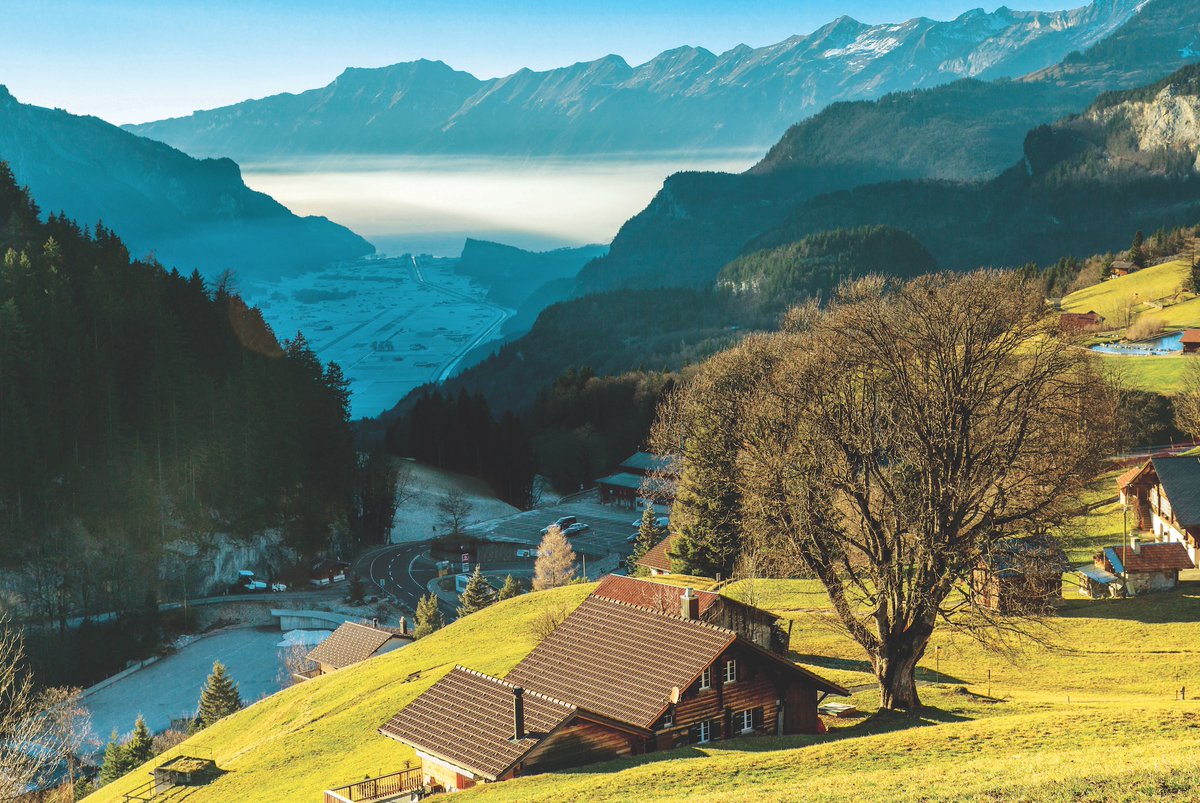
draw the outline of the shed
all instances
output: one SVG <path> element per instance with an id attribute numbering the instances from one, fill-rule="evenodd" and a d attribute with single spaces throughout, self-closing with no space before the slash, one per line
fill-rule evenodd
<path id="1" fill-rule="evenodd" d="M 1092 565 L 1083 565 L 1076 570 L 1080 581 L 1079 590 L 1082 595 L 1095 599 L 1123 596 L 1124 586 L 1122 579 L 1102 568 Z"/>
<path id="2" fill-rule="evenodd" d="M 1200 329 L 1189 329 L 1184 331 L 1181 337 L 1181 342 L 1183 353 L 1195 353 L 1200 352 Z"/>
<path id="3" fill-rule="evenodd" d="M 1063 573 L 1071 568 L 1066 555 L 1055 540 L 1043 534 L 1001 539 L 981 558 L 973 574 L 971 591 L 973 600 L 976 604 L 1004 614 L 1047 612 L 1061 595 Z"/>
<path id="4" fill-rule="evenodd" d="M 1174 590 L 1177 586 L 1179 571 L 1195 567 L 1184 545 L 1175 542 L 1141 543 L 1137 537 L 1132 537 L 1130 545 L 1106 547 L 1094 557 L 1095 566 L 1115 575 L 1125 578 L 1126 593 L 1133 596 L 1160 591 Z"/>
<path id="5" fill-rule="evenodd" d="M 1125 276 L 1137 271 L 1138 267 L 1132 262 L 1128 260 L 1115 260 L 1111 263 L 1110 272 L 1112 276 L 1117 277 Z"/>

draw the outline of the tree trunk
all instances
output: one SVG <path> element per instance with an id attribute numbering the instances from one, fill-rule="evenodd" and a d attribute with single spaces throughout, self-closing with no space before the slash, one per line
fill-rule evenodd
<path id="1" fill-rule="evenodd" d="M 874 668 L 880 688 L 882 710 L 916 712 L 921 706 L 916 686 L 915 671 L 929 637 L 925 637 L 917 644 L 911 639 L 906 639 L 899 643 L 886 646 L 874 660 Z"/>

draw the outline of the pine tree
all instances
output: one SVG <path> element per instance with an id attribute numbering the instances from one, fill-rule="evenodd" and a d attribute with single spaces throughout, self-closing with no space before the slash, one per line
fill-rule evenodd
<path id="1" fill-rule="evenodd" d="M 460 604 L 457 610 L 457 614 L 459 618 L 465 617 L 490 605 L 494 601 L 492 590 L 482 575 L 480 566 L 478 562 L 463 592 L 460 596 Z"/>
<path id="2" fill-rule="evenodd" d="M 105 785 L 114 781 L 125 775 L 131 768 L 128 760 L 126 751 L 120 740 L 119 733 L 114 729 L 106 746 L 103 761 L 99 775 L 99 781 L 101 786 Z"/>
<path id="3" fill-rule="evenodd" d="M 125 757 L 130 768 L 135 768 L 154 758 L 154 751 L 153 736 L 148 728 L 142 715 L 139 714 L 131 737 L 124 747 Z"/>
<path id="4" fill-rule="evenodd" d="M 631 553 L 626 560 L 627 571 L 634 573 L 645 570 L 638 569 L 637 565 L 641 558 L 660 541 L 665 534 L 663 528 L 659 527 L 656 514 L 652 505 L 646 504 L 644 508 L 641 523 L 639 527 L 638 536 Z"/>
<path id="5" fill-rule="evenodd" d="M 414 639 L 419 639 L 432 633 L 445 626 L 444 617 L 438 605 L 437 596 L 430 594 L 419 599 L 416 611 L 416 626 L 414 632 Z"/>
<path id="6" fill-rule="evenodd" d="M 204 728 L 241 709 L 242 703 L 237 684 L 228 675 L 225 667 L 220 661 L 216 661 L 202 691 L 197 714 L 197 724 L 199 728 Z"/>
<path id="7" fill-rule="evenodd" d="M 356 572 L 351 574 L 348 590 L 348 596 L 351 604 L 360 604 L 364 601 L 366 590 L 363 582 L 360 576 Z"/>
<path id="8" fill-rule="evenodd" d="M 576 574 L 577 557 L 560 527 L 551 525 L 538 548 L 539 555 L 535 563 L 533 590 L 539 591 L 566 585 L 572 582 Z"/>
<path id="9" fill-rule="evenodd" d="M 506 600 L 517 596 L 522 593 L 522 588 L 510 573 L 507 577 L 498 595 L 498 600 Z"/>

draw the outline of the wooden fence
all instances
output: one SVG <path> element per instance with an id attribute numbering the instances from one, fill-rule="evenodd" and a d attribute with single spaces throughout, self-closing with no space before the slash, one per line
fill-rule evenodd
<path id="1" fill-rule="evenodd" d="M 422 787 L 422 775 L 420 767 L 389 774 L 372 779 L 371 778 L 324 792 L 324 803 L 369 803 L 387 800 Z"/>

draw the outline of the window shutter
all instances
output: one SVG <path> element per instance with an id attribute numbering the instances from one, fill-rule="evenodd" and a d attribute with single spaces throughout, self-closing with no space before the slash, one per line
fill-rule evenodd
<path id="1" fill-rule="evenodd" d="M 688 728 L 688 742 L 694 744 L 700 742 L 700 728 L 699 723 Z"/>
<path id="2" fill-rule="evenodd" d="M 752 710 L 753 726 L 756 729 L 760 729 L 763 727 L 764 717 L 764 708 L 760 706 Z"/>

